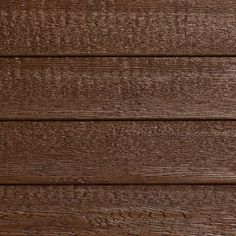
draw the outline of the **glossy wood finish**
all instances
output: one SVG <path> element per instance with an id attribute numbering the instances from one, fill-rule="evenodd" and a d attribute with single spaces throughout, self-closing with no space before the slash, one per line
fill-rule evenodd
<path id="1" fill-rule="evenodd" d="M 236 119 L 236 59 L 224 57 L 218 58 L 132 58 L 128 57 L 114 58 L 109 57 L 105 58 L 90 57 L 82 58 L 65 58 L 0 58 L 0 119 L 79 119 L 208 119 Z"/>
<path id="2" fill-rule="evenodd" d="M 52 0 L 48 1 L 40 0 L 23 1 L 19 0 L 0 0 L 0 55 L 236 55 L 236 29 L 235 24 L 236 4 L 234 0 L 164 0 L 135 0 L 130 1 L 122 0 Z"/>
<path id="3" fill-rule="evenodd" d="M 32 184 L 51 183 L 91 183 L 122 184 L 133 183 L 138 184 L 155 183 L 236 183 L 236 121 L 161 121 L 137 122 L 133 121 L 61 122 L 0 122 L 0 183 L 28 183 Z"/>
<path id="4" fill-rule="evenodd" d="M 140 235 L 159 236 L 184 236 L 217 235 L 232 236 L 235 234 L 236 202 L 236 188 L 228 186 L 86 186 L 0 186 L 0 220 L 1 236 L 24 236 L 28 235 L 43 236 L 73 236 L 77 235 L 86 236 L 88 235 L 107 236 Z"/>

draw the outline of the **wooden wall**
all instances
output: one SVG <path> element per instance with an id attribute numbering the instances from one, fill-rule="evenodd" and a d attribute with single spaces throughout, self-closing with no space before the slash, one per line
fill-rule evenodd
<path id="1" fill-rule="evenodd" d="M 48 0 L 0 0 L 0 236 L 7 236 L 127 236 L 236 236 L 236 4 L 235 0 Z"/>

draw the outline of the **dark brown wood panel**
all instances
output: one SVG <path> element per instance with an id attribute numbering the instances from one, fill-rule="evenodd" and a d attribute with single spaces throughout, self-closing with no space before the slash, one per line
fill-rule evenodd
<path id="1" fill-rule="evenodd" d="M 235 236 L 236 228 L 235 222 L 236 218 L 236 186 L 87 186 L 83 187 L 77 186 L 0 186 L 0 220 L 1 236 L 24 236 L 28 235 L 47 236 L 74 236 L 78 235 L 85 236 L 89 235 L 104 236 L 125 236 L 131 235 L 154 236 L 187 236 L 191 235 L 196 236 L 209 235 Z"/>
<path id="2" fill-rule="evenodd" d="M 0 55 L 174 55 L 236 55 L 236 29 L 235 24 L 236 0 L 192 0 L 111 0 L 53 0 L 49 1 L 39 0 L 35 1 L 7 0 L 0 0 Z"/>
<path id="3" fill-rule="evenodd" d="M 139 183 L 236 183 L 236 121 L 145 121 L 124 121 L 70 122 L 26 122 L 0 122 L 0 183 L 4 184 L 27 183 L 31 184 L 60 183 L 114 183 Z"/>
<path id="4" fill-rule="evenodd" d="M 192 119 L 213 119 L 236 118 L 236 59 L 227 57 L 219 58 L 136 58 L 113 58 L 109 57 L 103 58 L 92 57 L 94 58 L 0 58 L 0 119 L 108 119 Z"/>

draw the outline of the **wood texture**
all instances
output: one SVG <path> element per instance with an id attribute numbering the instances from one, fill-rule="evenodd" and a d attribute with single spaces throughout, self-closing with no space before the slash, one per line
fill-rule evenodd
<path id="1" fill-rule="evenodd" d="M 0 0 L 0 236 L 139 236 L 236 236 L 236 48 L 236 0 L 49 0 Z"/>
<path id="2" fill-rule="evenodd" d="M 105 183 L 109 184 L 132 183 L 236 183 L 236 121 L 166 121 L 137 122 L 133 121 L 61 122 L 47 122 L 0 122 L 0 183 L 4 184 L 27 183 L 31 184 L 58 183 L 90 183 L 94 184 Z"/>
<path id="3" fill-rule="evenodd" d="M 117 58 L 94 58 L 0 58 L 0 119 L 120 119 L 214 119 L 236 119 L 236 58 L 217 58 L 130 58 L 125 57 Z"/>
<path id="4" fill-rule="evenodd" d="M 28 235 L 47 236 L 74 236 L 78 235 L 85 236 L 89 235 L 104 236 L 118 236 L 131 235 L 154 236 L 211 236 L 215 235 L 224 236 L 235 236 L 236 228 L 235 222 L 236 218 L 236 186 L 230 186 L 133 186 L 88 186 L 86 187 L 72 186 L 0 186 L 0 220 L 1 236 L 24 236 Z"/>
<path id="5" fill-rule="evenodd" d="M 39 0 L 22 1 L 18 0 L 0 0 L 0 55 L 236 55 L 236 29 L 235 25 L 236 1 L 232 0 L 162 0 L 106 0 L 53 0 L 49 1 Z"/>

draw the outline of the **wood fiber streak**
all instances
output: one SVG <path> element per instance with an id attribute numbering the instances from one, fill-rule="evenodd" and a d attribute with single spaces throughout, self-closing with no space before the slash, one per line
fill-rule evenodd
<path id="1" fill-rule="evenodd" d="M 0 184 L 9 184 L 25 183 L 34 184 L 57 183 L 105 183 L 109 184 L 146 183 L 236 183 L 236 121 L 151 121 L 146 122 L 142 121 L 137 122 L 133 121 L 61 122 L 31 122 L 0 122 Z"/>
<path id="2" fill-rule="evenodd" d="M 235 21 L 236 9 L 236 0 L 230 0 L 136 0 L 58 0 L 31 0 L 27 1 L 15 0 L 0 0 L 0 55 L 174 55 L 236 55 L 236 25 Z"/>
<path id="3" fill-rule="evenodd" d="M 187 119 L 191 118 L 206 119 L 222 119 L 227 118 L 236 119 L 236 59 L 227 57 L 219 58 L 125 58 L 96 58 L 70 58 L 0 58 L 0 119 L 98 119 Z"/>
<path id="4" fill-rule="evenodd" d="M 85 236 L 89 235 L 104 236 L 124 236 L 128 235 L 157 236 L 216 236 L 214 235 L 235 236 L 236 228 L 235 222 L 236 218 L 236 186 L 230 186 L 117 186 L 29 186 L 0 186 L 0 220 L 1 236 L 24 236 L 28 235 L 47 236 L 74 236 L 78 235 Z"/>

